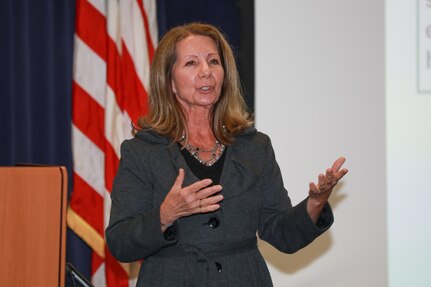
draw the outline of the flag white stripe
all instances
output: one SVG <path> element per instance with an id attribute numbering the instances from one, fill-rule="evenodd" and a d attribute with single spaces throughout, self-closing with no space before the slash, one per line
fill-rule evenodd
<path id="1" fill-rule="evenodd" d="M 135 287 L 137 282 L 137 278 L 132 278 L 134 279 L 130 279 L 129 282 L 129 287 Z"/>
<path id="2" fill-rule="evenodd" d="M 104 191 L 104 224 L 105 230 L 109 224 L 110 214 L 111 206 L 112 204 L 110 196 L 110 192 L 106 189 Z"/>
<path id="3" fill-rule="evenodd" d="M 120 145 L 123 140 L 131 137 L 131 124 L 130 119 L 126 113 L 126 115 L 122 112 L 117 104 L 115 95 L 112 89 L 108 85 L 107 92 L 106 100 L 105 117 L 105 136 L 108 141 L 111 145 L 115 152 L 118 158 L 120 158 Z"/>
<path id="4" fill-rule="evenodd" d="M 122 53 L 122 49 L 121 46 L 122 42 L 121 35 L 121 30 L 119 18 L 119 11 L 118 2 L 116 1 L 108 1 L 107 14 L 107 33 L 110 38 L 116 43 L 117 49 L 120 55 Z"/>
<path id="5" fill-rule="evenodd" d="M 105 16 L 106 14 L 106 9 L 105 11 L 106 4 L 106 0 L 87 0 L 90 4 L 96 8 L 101 14 Z M 112 2 L 114 1 L 108 0 L 108 2 Z"/>
<path id="6" fill-rule="evenodd" d="M 103 197 L 103 192 L 105 189 L 104 170 L 105 154 L 87 137 L 74 125 L 72 125 L 72 143 L 74 166 L 74 172 L 77 174 L 101 196 Z"/>
<path id="7" fill-rule="evenodd" d="M 106 80 L 106 62 L 101 58 L 84 42 L 75 34 L 74 58 L 74 65 L 73 78 L 76 83 L 82 88 L 98 103 L 103 107 L 105 106 Z"/>
<path id="8" fill-rule="evenodd" d="M 157 25 L 156 4 L 155 0 L 143 0 L 144 14 L 142 15 L 137 0 L 85 0 L 105 17 L 108 39 L 116 44 L 117 52 L 119 56 L 120 65 L 114 67 L 121 70 L 114 72 L 123 73 L 121 62 L 125 61 L 123 49 L 127 49 L 132 61 L 139 81 L 145 86 L 149 78 L 150 62 L 145 28 L 144 15 L 148 19 L 150 37 L 154 48 L 157 42 Z M 104 109 L 104 136 L 113 149 L 117 157 L 120 158 L 120 145 L 123 140 L 131 137 L 131 119 L 127 110 L 121 110 L 114 91 L 107 83 L 107 62 L 103 59 L 75 34 L 74 67 L 74 81 L 96 102 Z M 86 182 L 103 200 L 103 214 L 94 215 L 103 221 L 103 226 L 106 227 L 109 223 L 111 205 L 110 190 L 107 190 L 106 183 L 112 181 L 111 174 L 106 179 L 105 168 L 112 169 L 114 162 L 105 162 L 105 148 L 96 145 L 79 128 L 72 123 L 72 142 L 74 165 L 74 172 Z M 92 281 L 95 286 L 107 287 L 107 276 L 117 276 L 121 278 L 124 274 L 117 273 L 111 264 L 116 264 L 110 261 L 105 261 L 99 266 L 92 266 L 96 269 L 92 276 Z M 118 88 L 122 89 L 123 82 L 118 77 Z M 129 281 L 131 287 L 136 284 L 136 279 Z M 139 97 L 137 93 L 123 96 L 132 97 Z M 109 282 L 110 286 L 116 286 L 116 282 Z M 93 33 L 104 32 L 100 30 L 94 30 Z M 76 110 L 73 115 L 79 116 Z M 78 111 L 83 114 L 89 111 Z M 90 25 L 88 29 L 93 29 Z"/>
<path id="9" fill-rule="evenodd" d="M 155 47 L 158 42 L 158 33 L 157 12 L 157 6 L 155 1 L 153 0 L 143 0 L 144 10 L 147 16 L 148 22 L 153 47 Z"/>
<path id="10" fill-rule="evenodd" d="M 145 33 L 145 28 L 141 12 L 140 12 L 138 4 L 135 0 L 122 0 L 120 3 L 120 8 L 121 28 L 123 41 L 127 49 L 131 56 L 136 72 L 141 83 L 145 85 L 149 76 L 150 65 L 148 55 L 148 48 Z"/>
<path id="11" fill-rule="evenodd" d="M 106 282 L 105 269 L 105 263 L 102 263 L 99 267 L 92 275 L 92 276 L 91 280 L 94 286 L 100 287 L 107 286 Z"/>

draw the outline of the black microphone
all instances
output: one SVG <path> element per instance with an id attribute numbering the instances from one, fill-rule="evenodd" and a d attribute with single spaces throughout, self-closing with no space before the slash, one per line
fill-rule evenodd
<path id="1" fill-rule="evenodd" d="M 66 266 L 66 271 L 69 275 L 70 274 L 74 287 L 75 285 L 75 279 L 82 285 L 80 286 L 89 287 L 94 287 L 94 285 L 84 276 L 77 271 L 71 263 L 67 263 Z"/>

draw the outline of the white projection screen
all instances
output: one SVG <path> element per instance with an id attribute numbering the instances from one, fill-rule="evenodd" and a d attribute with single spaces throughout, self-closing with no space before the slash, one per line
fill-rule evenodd
<path id="1" fill-rule="evenodd" d="M 309 182 L 314 181 L 339 155 L 347 158 L 346 166 L 350 171 L 330 200 L 335 216 L 333 227 L 309 246 L 292 255 L 282 254 L 263 241 L 258 244 L 269 266 L 275 287 L 427 287 L 431 286 L 430 266 L 431 250 L 431 189 L 430 185 L 431 169 L 431 0 L 333 0 L 325 1 L 255 0 L 256 32 L 256 125 L 258 129 L 270 135 L 283 176 L 285 185 L 293 202 L 298 203 L 307 195 Z"/>
<path id="2" fill-rule="evenodd" d="M 430 183 L 431 175 L 431 0 L 387 0 L 386 5 L 386 95 L 387 173 L 388 215 L 389 287 L 427 287 L 431 286 L 431 216 L 430 212 L 431 194 L 431 187 Z"/>
<path id="3" fill-rule="evenodd" d="M 259 242 L 276 287 L 388 287 L 386 150 L 385 119 L 385 16 L 384 0 L 331 0 L 327 1 L 257 0 L 256 5 L 256 125 L 258 129 L 270 135 L 283 176 L 285 185 L 293 202 L 298 203 L 308 194 L 308 182 L 316 180 L 319 173 L 324 172 L 339 155 L 347 158 L 345 166 L 350 170 L 339 189 L 335 190 L 330 200 L 336 221 L 330 230 L 307 247 L 292 255 L 282 254 L 264 242 Z"/>
<path id="4" fill-rule="evenodd" d="M 431 191 L 429 180 L 431 176 L 431 0 L 367 0 L 361 1 L 345 0 L 311 1 L 256 0 L 256 125 L 258 129 L 270 135 L 282 170 L 286 187 L 295 205 L 306 196 L 309 183 L 340 155 L 347 157 L 346 166 L 350 171 L 330 200 L 335 216 L 333 228 L 309 246 L 293 255 L 282 254 L 264 242 L 258 242 L 268 264 L 276 287 L 387 287 L 431 287 L 430 265 L 431 251 L 431 217 L 430 213 Z"/>

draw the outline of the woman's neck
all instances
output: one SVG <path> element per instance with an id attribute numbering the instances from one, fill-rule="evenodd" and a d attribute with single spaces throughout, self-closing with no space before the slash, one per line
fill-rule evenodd
<path id="1" fill-rule="evenodd" d="M 212 130 L 211 123 L 211 117 L 209 109 L 200 109 L 198 110 L 192 110 L 188 111 L 187 116 L 187 120 L 186 120 L 188 136 L 188 141 L 191 145 L 203 148 L 209 147 L 214 145 L 216 139 Z"/>
<path id="2" fill-rule="evenodd" d="M 212 127 L 211 111 L 208 109 L 202 109 L 186 110 L 187 114 L 186 121 L 188 138 L 186 142 L 182 142 L 183 146 L 196 158 L 202 163 L 206 165 L 211 165 L 218 160 L 226 147 L 218 142 L 213 132 Z"/>
<path id="3" fill-rule="evenodd" d="M 199 147 L 205 149 L 211 147 L 215 144 L 216 139 L 210 126 L 209 123 L 203 123 L 200 125 L 187 124 L 188 134 L 188 143 L 194 146 Z"/>

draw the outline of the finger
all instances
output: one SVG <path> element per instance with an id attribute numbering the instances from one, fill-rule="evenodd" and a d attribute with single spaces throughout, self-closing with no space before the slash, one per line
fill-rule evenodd
<path id="1" fill-rule="evenodd" d="M 205 179 L 201 180 L 192 184 L 185 188 L 188 190 L 195 193 L 204 188 L 208 186 L 212 183 L 212 180 L 210 179 Z"/>
<path id="2" fill-rule="evenodd" d="M 337 159 L 333 164 L 332 169 L 337 172 L 338 170 L 339 172 L 339 170 L 344 163 L 345 162 L 345 158 L 343 157 L 341 157 Z"/>
<path id="3" fill-rule="evenodd" d="M 184 170 L 181 168 L 180 167 L 178 175 L 174 183 L 173 187 L 176 191 L 177 190 L 181 189 L 183 182 L 184 182 L 185 174 Z"/>
<path id="4" fill-rule="evenodd" d="M 214 211 L 220 208 L 220 204 L 216 203 L 221 200 L 219 200 L 216 202 L 214 202 L 214 198 L 216 198 L 220 199 L 219 196 L 216 196 L 205 199 L 200 199 L 198 202 L 198 208 L 197 206 L 198 213 L 205 213 Z"/>
<path id="5" fill-rule="evenodd" d="M 309 189 L 312 194 L 316 194 L 318 193 L 318 189 L 314 182 L 310 182 L 309 185 Z"/>
<path id="6" fill-rule="evenodd" d="M 222 190 L 222 186 L 220 185 L 214 185 L 216 186 L 211 186 L 204 189 L 202 189 L 196 193 L 197 197 L 197 198 L 202 199 L 210 197 L 219 192 Z"/>
<path id="7" fill-rule="evenodd" d="M 219 209 L 220 209 L 220 204 L 214 204 L 210 205 L 203 207 L 200 209 L 200 213 L 206 213 L 213 212 Z"/>
<path id="8" fill-rule="evenodd" d="M 332 182 L 334 179 L 334 172 L 332 168 L 328 168 L 326 171 L 326 177 L 329 182 Z"/>
<path id="9" fill-rule="evenodd" d="M 219 194 L 220 195 L 211 196 L 206 198 L 200 199 L 200 207 L 205 207 L 214 204 L 218 203 L 223 200 L 223 195 Z"/>
<path id="10" fill-rule="evenodd" d="M 347 169 L 343 169 L 341 170 L 335 174 L 335 178 L 338 180 L 339 180 L 344 177 L 344 175 L 348 173 L 348 170 Z"/>
<path id="11" fill-rule="evenodd" d="M 324 175 L 323 174 L 319 174 L 318 179 L 318 186 L 317 186 L 319 190 L 323 189 L 321 188 L 325 186 L 327 181 Z"/>

